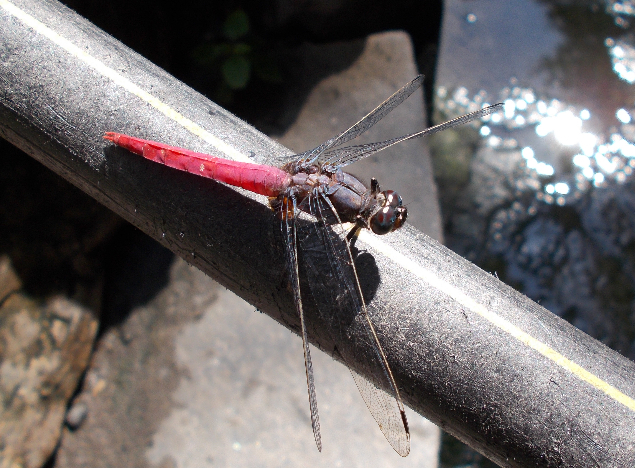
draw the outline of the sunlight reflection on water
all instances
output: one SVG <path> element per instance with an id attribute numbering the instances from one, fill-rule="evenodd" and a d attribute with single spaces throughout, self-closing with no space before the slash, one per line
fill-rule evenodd
<path id="1" fill-rule="evenodd" d="M 635 108 L 623 107 L 615 111 L 617 122 L 608 135 L 593 133 L 587 124 L 593 113 L 587 109 L 578 109 L 559 100 L 545 97 L 538 97 L 533 89 L 520 86 L 512 78 L 512 84 L 499 92 L 498 96 L 489 96 L 483 89 L 470 97 L 466 88 L 460 87 L 452 92 L 441 86 L 437 91 L 437 108 L 450 116 L 466 113 L 495 102 L 504 102 L 504 110 L 483 119 L 484 123 L 479 132 L 485 144 L 493 148 L 520 150 L 528 168 L 534 170 L 539 177 L 545 178 L 562 177 L 552 163 L 540 159 L 539 153 L 529 144 L 521 144 L 522 136 L 515 131 L 532 128 L 538 138 L 551 137 L 557 144 L 573 153 L 571 159 L 572 177 L 545 184 L 544 189 L 547 194 L 567 195 L 572 191 L 569 185 L 573 182 L 577 190 L 586 190 L 590 184 L 597 187 L 603 185 L 608 178 L 622 183 L 632 175 L 635 164 L 635 145 L 633 141 L 635 126 L 631 123 Z M 635 71 L 635 54 L 629 64 Z"/>
<path id="2" fill-rule="evenodd" d="M 590 188 L 603 186 L 610 182 L 624 183 L 632 177 L 635 166 L 635 103 L 629 95 L 607 114 L 600 111 L 574 105 L 548 95 L 549 91 L 539 91 L 515 78 L 510 78 L 509 85 L 497 91 L 478 90 L 474 92 L 463 86 L 454 88 L 438 87 L 436 93 L 436 107 L 448 118 L 457 116 L 496 102 L 504 102 L 503 111 L 484 118 L 479 132 L 484 144 L 497 150 L 520 150 L 527 167 L 542 181 L 543 191 L 539 198 L 564 204 L 569 197 L 574 197 Z M 635 36 L 624 34 L 620 38 L 604 37 L 605 52 L 610 60 L 613 74 L 620 81 L 635 85 Z M 598 9 L 598 14 L 609 14 L 620 29 L 629 28 L 635 15 L 635 0 L 605 0 L 603 9 Z M 615 121 L 606 123 L 611 111 Z M 612 85 L 609 83 L 597 83 L 598 87 Z M 598 121 L 603 122 L 604 128 L 599 128 Z"/>

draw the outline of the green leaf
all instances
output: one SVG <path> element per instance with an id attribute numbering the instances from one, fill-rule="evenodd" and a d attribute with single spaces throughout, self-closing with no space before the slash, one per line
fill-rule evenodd
<path id="1" fill-rule="evenodd" d="M 251 72 L 251 64 L 247 58 L 241 55 L 236 55 L 228 58 L 222 65 L 221 70 L 225 81 L 231 89 L 241 89 L 245 87 L 249 80 Z"/>
<path id="2" fill-rule="evenodd" d="M 244 11 L 239 9 L 231 13 L 227 18 L 223 26 L 223 33 L 227 39 L 233 41 L 247 34 L 250 28 L 248 16 Z"/>

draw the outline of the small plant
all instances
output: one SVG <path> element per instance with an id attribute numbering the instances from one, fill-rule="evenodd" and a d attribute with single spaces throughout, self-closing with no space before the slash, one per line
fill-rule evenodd
<path id="1" fill-rule="evenodd" d="M 213 41 L 199 46 L 193 53 L 193 57 L 196 62 L 213 71 L 219 79 L 219 84 L 214 97 L 221 102 L 231 102 L 234 92 L 243 89 L 248 85 L 254 74 L 260 79 L 267 82 L 280 82 L 280 74 L 272 59 L 265 52 L 260 39 L 252 32 L 248 16 L 244 10 L 238 9 L 228 15 L 223 24 L 221 30 L 222 41 Z"/>

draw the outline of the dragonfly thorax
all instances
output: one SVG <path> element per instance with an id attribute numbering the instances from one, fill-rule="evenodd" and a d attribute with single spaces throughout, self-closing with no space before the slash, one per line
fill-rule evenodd
<path id="1" fill-rule="evenodd" d="M 320 215 L 330 223 L 341 222 L 349 222 L 354 223 L 360 228 L 367 228 L 380 235 L 386 234 L 399 228 L 405 223 L 407 216 L 407 208 L 403 206 L 401 197 L 393 190 L 381 191 L 377 180 L 372 178 L 370 190 L 353 175 L 338 169 L 332 172 L 318 167 L 316 171 L 310 171 L 297 173 L 292 176 L 292 194 L 299 202 L 299 208 L 315 214 L 316 209 L 320 204 Z M 306 202 L 311 197 L 316 201 L 312 204 Z M 336 211 L 336 216 L 329 211 Z M 305 199 L 305 203 L 300 202 Z"/>

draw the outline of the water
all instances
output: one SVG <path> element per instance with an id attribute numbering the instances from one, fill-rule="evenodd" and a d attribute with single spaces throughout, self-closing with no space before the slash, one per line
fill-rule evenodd
<path id="1" fill-rule="evenodd" d="M 436 121 L 464 113 L 485 103 L 505 102 L 504 115 L 491 117 L 488 122 L 434 137 L 435 164 L 448 246 L 567 320 L 628 357 L 635 358 L 635 123 L 635 36 L 631 25 L 635 14 L 635 1 L 593 3 L 549 1 L 485 1 L 463 2 L 451 0 L 446 3 L 435 99 Z M 458 460 L 443 456 L 441 466 L 484 465 L 464 454 Z"/>

